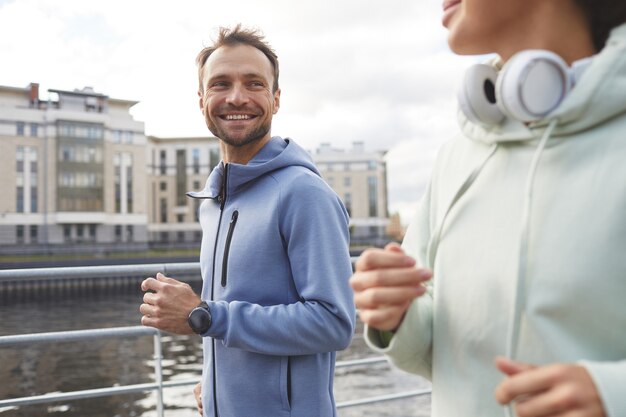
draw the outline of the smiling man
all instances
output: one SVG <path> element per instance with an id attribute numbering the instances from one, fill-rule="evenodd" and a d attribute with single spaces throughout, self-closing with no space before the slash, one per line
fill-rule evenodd
<path id="1" fill-rule="evenodd" d="M 199 334 L 203 339 L 204 362 L 202 382 L 194 389 L 200 413 L 208 417 L 275 417 L 280 416 L 317 417 L 336 416 L 333 389 L 335 351 L 348 347 L 354 330 L 355 311 L 348 282 L 351 272 L 349 249 L 348 215 L 340 200 L 322 179 L 308 154 L 292 140 L 271 136 L 271 122 L 280 105 L 279 74 L 277 56 L 258 33 L 237 26 L 232 29 L 221 29 L 217 41 L 198 55 L 199 81 L 199 105 L 209 130 L 220 139 L 223 159 L 210 175 L 203 190 L 189 193 L 190 197 L 204 200 L 198 211 L 203 233 L 200 259 L 203 287 L 201 296 L 196 295 L 188 285 L 160 274 L 143 282 L 142 324 L 178 334 Z"/>

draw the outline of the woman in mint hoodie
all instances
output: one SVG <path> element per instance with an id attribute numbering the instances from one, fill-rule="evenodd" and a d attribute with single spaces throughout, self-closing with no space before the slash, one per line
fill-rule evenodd
<path id="1" fill-rule="evenodd" d="M 383 250 L 368 250 L 360 258 L 351 281 L 360 317 L 367 325 L 367 341 L 373 349 L 386 353 L 396 366 L 432 380 L 432 417 L 501 416 L 626 417 L 626 23 L 626 1 L 617 0 L 448 0 L 444 2 L 443 24 L 449 29 L 449 45 L 459 54 L 498 53 L 498 58 L 469 69 L 459 92 L 460 134 L 441 149 L 429 185 L 401 248 L 392 244 Z"/>

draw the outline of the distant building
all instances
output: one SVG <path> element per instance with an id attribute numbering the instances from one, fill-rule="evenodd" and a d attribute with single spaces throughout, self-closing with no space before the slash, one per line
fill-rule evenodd
<path id="1" fill-rule="evenodd" d="M 171 138 L 145 137 L 143 122 L 133 120 L 130 109 L 138 102 L 107 97 L 88 87 L 72 91 L 48 89 L 48 100 L 40 100 L 39 85 L 34 83 L 25 88 L 0 86 L 0 193 L 0 254 L 145 250 L 150 247 L 197 247 L 201 239 L 201 229 L 198 220 L 199 200 L 187 198 L 186 191 L 202 189 L 211 171 L 221 160 L 219 141 L 214 137 Z M 352 244 L 381 245 L 388 240 L 386 168 L 383 152 L 365 151 L 363 143 L 357 142 L 348 150 L 333 149 L 329 144 L 323 144 L 312 155 L 324 178 L 343 200 L 349 212 Z"/>
<path id="2" fill-rule="evenodd" d="M 388 241 L 387 233 L 388 219 L 387 197 L 386 164 L 384 159 L 385 151 L 366 151 L 363 142 L 354 142 L 351 149 L 334 149 L 327 143 L 322 144 L 313 154 L 313 158 L 324 178 L 340 197 L 344 203 L 350 215 L 351 241 L 352 245 L 382 245 Z"/>
<path id="3" fill-rule="evenodd" d="M 89 250 L 91 243 L 114 245 L 117 249 L 147 247 L 147 233 L 146 146 L 143 123 L 133 119 L 128 110 L 138 102 L 112 98 L 94 91 L 88 87 L 81 90 L 68 91 L 49 89 L 49 100 L 40 100 L 38 83 L 24 88 L 0 86 L 0 170 L 2 198 L 0 202 L 0 251 L 7 253 L 10 247 L 38 251 L 40 246 Z"/>
<path id="4" fill-rule="evenodd" d="M 148 205 L 148 223 L 149 239 L 153 246 L 169 246 L 173 244 L 180 246 L 188 242 L 200 243 L 201 239 L 201 229 L 198 219 L 198 207 L 202 200 L 187 198 L 186 192 L 203 188 L 210 173 L 221 160 L 219 141 L 214 137 L 176 138 L 161 138 L 149 136 L 148 140 L 149 144 L 148 171 L 149 182 L 148 187 L 149 200 Z"/>

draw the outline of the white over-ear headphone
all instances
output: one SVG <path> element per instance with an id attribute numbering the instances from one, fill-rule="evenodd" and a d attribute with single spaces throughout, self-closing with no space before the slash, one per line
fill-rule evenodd
<path id="1" fill-rule="evenodd" d="M 512 56 L 500 71 L 492 65 L 480 64 L 474 65 L 467 70 L 462 85 L 457 94 L 460 107 L 469 120 L 474 122 L 489 125 L 499 124 L 507 116 L 523 122 L 530 122 L 540 120 L 557 108 L 591 62 L 591 57 L 576 61 L 571 67 L 557 54 L 544 50 L 524 50 Z"/>

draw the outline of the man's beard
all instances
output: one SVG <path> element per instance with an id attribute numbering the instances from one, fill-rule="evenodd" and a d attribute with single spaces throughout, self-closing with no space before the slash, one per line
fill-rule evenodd
<path id="1" fill-rule="evenodd" d="M 225 129 L 220 128 L 220 126 L 207 120 L 207 125 L 212 134 L 227 144 L 234 147 L 242 147 L 260 140 L 270 132 L 271 128 L 271 122 L 264 124 L 262 124 L 247 134 L 242 138 L 235 139 L 228 134 Z"/>

